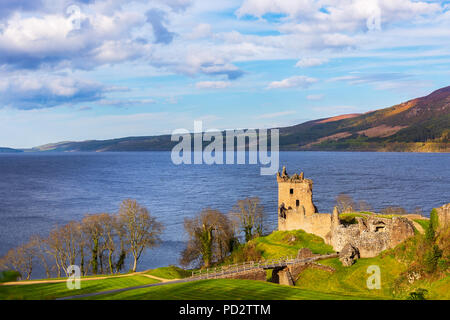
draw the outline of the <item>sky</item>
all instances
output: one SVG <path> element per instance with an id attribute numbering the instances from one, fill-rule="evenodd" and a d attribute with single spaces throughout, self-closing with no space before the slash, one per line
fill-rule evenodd
<path id="1" fill-rule="evenodd" d="M 429 93 L 450 84 L 450 1 L 376 0 L 156 0 L 142 1 L 95 0 L 0 0 L 0 147 L 27 148 L 53 142 L 86 140 L 164 134 L 183 128 L 192 131 L 195 119 L 203 121 L 203 129 L 269 128 L 292 125 L 315 119 L 350 113 L 362 113 L 394 105 Z"/>

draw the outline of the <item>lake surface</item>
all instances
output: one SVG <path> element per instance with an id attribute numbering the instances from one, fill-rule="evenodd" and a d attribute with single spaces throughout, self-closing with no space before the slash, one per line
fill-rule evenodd
<path id="1" fill-rule="evenodd" d="M 184 218 L 194 216 L 204 208 L 209 207 L 228 212 L 237 200 L 250 196 L 260 197 L 268 215 L 270 225 L 276 229 L 277 209 L 277 186 L 275 176 L 260 176 L 260 165 L 172 165 L 170 152 L 142 152 L 138 153 L 50 153 L 0 154 L 0 255 L 19 243 L 26 242 L 32 234 L 46 235 L 53 226 L 75 220 L 81 220 L 85 213 L 116 212 L 122 200 L 132 198 L 148 208 L 165 226 L 162 246 L 146 253 L 139 266 L 141 270 L 177 263 L 185 242 L 183 223 Z M 411 211 L 419 205 L 427 216 L 431 209 L 450 202 L 450 154 L 342 152 L 280 152 L 280 166 L 286 165 L 289 174 L 304 171 L 306 177 L 314 180 L 314 201 L 320 212 L 332 212 L 335 197 L 340 193 L 350 194 L 355 200 L 367 200 L 376 211 L 386 206 L 397 205 Z"/>

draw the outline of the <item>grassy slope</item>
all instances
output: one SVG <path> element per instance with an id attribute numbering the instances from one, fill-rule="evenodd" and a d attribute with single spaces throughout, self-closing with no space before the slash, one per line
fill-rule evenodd
<path id="1" fill-rule="evenodd" d="M 296 286 L 306 289 L 313 289 L 319 291 L 346 294 L 350 293 L 390 299 L 394 298 L 391 287 L 392 288 L 394 280 L 400 273 L 406 270 L 406 266 L 400 263 L 394 258 L 388 256 L 383 258 L 378 257 L 374 258 L 367 258 L 359 259 L 352 267 L 343 267 L 340 261 L 336 258 L 321 261 L 320 263 L 335 268 L 336 272 L 332 273 L 323 270 L 315 269 L 307 269 L 301 274 L 296 282 Z M 370 276 L 367 272 L 367 268 L 372 265 L 376 265 L 380 267 L 381 275 L 381 289 L 375 289 L 371 290 L 367 288 L 366 282 L 368 277 Z"/>
<path id="2" fill-rule="evenodd" d="M 256 245 L 257 249 L 261 251 L 262 255 L 265 259 L 275 259 L 288 256 L 296 256 L 300 248 L 309 248 L 314 253 L 321 254 L 325 254 L 334 252 L 333 248 L 329 245 L 325 244 L 323 239 L 315 235 L 307 233 L 302 230 L 297 230 L 295 231 L 277 231 L 265 237 L 257 238 L 251 241 Z"/>
<path id="3" fill-rule="evenodd" d="M 333 300 L 356 299 L 368 299 L 368 297 L 361 295 L 332 294 L 310 290 L 302 290 L 298 288 L 279 285 L 265 282 L 250 280 L 218 279 L 220 280 L 206 280 L 187 283 L 173 284 L 124 292 L 93 297 L 96 299 L 109 299 L 124 300 L 128 299 L 135 300 L 156 300 L 160 299 L 169 300 L 181 300 L 185 299 L 202 300 L 221 300 L 225 299 L 248 300 L 286 300 L 290 299 L 307 300 Z"/>
<path id="4" fill-rule="evenodd" d="M 101 280 L 93 280 L 81 281 L 81 289 L 77 290 L 68 290 L 65 282 L 60 283 L 56 283 L 21 285 L 16 285 L 0 286 L 0 300 L 17 299 L 33 300 L 52 299 L 68 296 L 77 295 L 108 290 L 130 287 L 160 282 L 159 281 L 143 276 L 118 277 L 113 277 Z"/>
<path id="5" fill-rule="evenodd" d="M 417 252 L 424 240 L 422 234 L 415 234 L 417 235 L 409 239 L 392 249 L 382 252 L 379 256 L 372 258 L 364 258 L 357 260 L 355 264 L 349 267 L 343 267 L 337 258 L 320 261 L 320 263 L 335 268 L 336 272 L 332 273 L 318 269 L 308 269 L 301 273 L 296 283 L 298 287 L 310 290 L 311 289 L 323 292 L 340 293 L 347 294 L 351 293 L 393 299 L 406 299 L 410 292 L 414 291 L 419 288 L 428 290 L 427 299 L 450 299 L 450 275 L 448 272 L 439 278 L 435 275 L 416 280 L 413 284 L 409 284 L 404 277 L 405 272 L 410 267 L 417 264 Z M 369 265 L 376 265 L 380 267 L 381 275 L 381 289 L 377 290 L 371 290 L 367 288 L 366 281 L 369 276 L 366 272 Z M 427 226 L 430 221 L 423 222 L 423 227 Z"/>
<path id="6" fill-rule="evenodd" d="M 166 267 L 163 267 L 147 271 L 146 274 L 152 275 L 158 277 L 166 279 L 180 279 L 185 278 L 191 276 L 191 272 L 175 266 L 170 266 Z"/>

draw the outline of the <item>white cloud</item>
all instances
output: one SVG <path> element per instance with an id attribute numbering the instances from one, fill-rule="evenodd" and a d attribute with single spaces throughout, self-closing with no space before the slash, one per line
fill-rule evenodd
<path id="1" fill-rule="evenodd" d="M 322 65 L 328 61 L 328 59 L 322 58 L 302 58 L 297 62 L 295 66 L 298 67 L 304 68 Z"/>
<path id="2" fill-rule="evenodd" d="M 307 98 L 309 100 L 320 100 L 325 96 L 322 94 L 310 94 L 312 95 L 307 95 L 306 99 Z"/>
<path id="3" fill-rule="evenodd" d="M 142 99 L 138 100 L 134 99 L 103 99 L 99 101 L 100 106 L 101 105 L 111 106 L 122 107 L 128 107 L 133 106 L 146 105 L 155 104 L 156 102 L 155 100 L 151 99 Z"/>
<path id="4" fill-rule="evenodd" d="M 197 25 L 196 25 L 190 34 L 187 35 L 187 38 L 191 40 L 193 40 L 207 38 L 213 35 L 211 25 L 206 23 L 202 23 Z"/>
<path id="5" fill-rule="evenodd" d="M 25 75 L 15 74 L 0 79 L 0 105 L 21 109 L 36 109 L 52 107 L 65 104 L 75 104 L 81 102 L 95 101 L 101 99 L 106 92 L 121 90 L 120 88 L 110 87 L 105 86 L 97 82 L 64 76 L 44 75 L 37 77 L 29 74 Z"/>
<path id="6" fill-rule="evenodd" d="M 275 81 L 270 83 L 267 88 L 269 89 L 288 88 L 307 88 L 314 83 L 318 81 L 317 79 L 305 76 L 295 76 L 279 81 Z"/>
<path id="7" fill-rule="evenodd" d="M 222 89 L 227 88 L 230 86 L 230 82 L 220 81 L 205 81 L 201 82 L 197 82 L 196 84 L 196 88 L 199 89 Z"/>

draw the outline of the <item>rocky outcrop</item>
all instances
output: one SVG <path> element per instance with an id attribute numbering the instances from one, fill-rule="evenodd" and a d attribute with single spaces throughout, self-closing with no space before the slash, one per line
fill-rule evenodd
<path id="1" fill-rule="evenodd" d="M 359 252 L 360 251 L 349 243 L 347 243 L 344 247 L 339 253 L 339 259 L 343 265 L 344 266 L 349 266 L 353 265 L 356 260 L 360 257 Z"/>
<path id="2" fill-rule="evenodd" d="M 345 225 L 342 224 L 334 225 L 331 234 L 331 244 L 337 252 L 341 252 L 348 243 L 358 250 L 360 257 L 375 257 L 382 251 L 393 247 L 410 237 L 414 236 L 414 228 L 412 224 L 408 219 L 400 217 L 385 218 L 374 216 L 368 216 L 364 218 L 360 217 L 356 218 L 357 224 Z"/>

